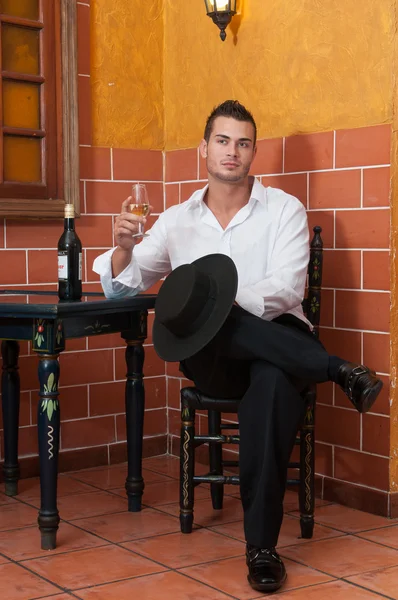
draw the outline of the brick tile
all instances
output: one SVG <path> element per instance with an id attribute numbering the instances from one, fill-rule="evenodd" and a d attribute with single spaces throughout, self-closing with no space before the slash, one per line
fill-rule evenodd
<path id="1" fill-rule="evenodd" d="M 181 202 L 183 202 L 189 199 L 195 191 L 200 190 L 204 188 L 207 182 L 199 181 L 195 182 L 191 182 L 181 183 L 180 186 L 180 196 Z"/>
<path id="2" fill-rule="evenodd" d="M 363 287 L 366 288 L 376 290 L 390 290 L 390 255 L 388 251 L 384 252 L 374 252 L 370 251 L 368 252 L 364 252 L 363 257 Z"/>
<path id="3" fill-rule="evenodd" d="M 0 285 L 17 284 L 23 284 L 27 283 L 26 274 L 26 255 L 25 251 L 4 250 L 0 254 L 1 269 L 0 270 Z"/>
<path id="4" fill-rule="evenodd" d="M 180 200 L 180 188 L 179 184 L 167 184 L 169 185 L 165 185 L 165 209 L 170 208 L 171 206 L 179 204 Z"/>
<path id="5" fill-rule="evenodd" d="M 91 145 L 92 141 L 92 118 L 91 95 L 91 82 L 89 77 L 83 77 L 81 75 L 78 79 L 78 112 L 79 134 L 79 144 Z"/>
<path id="6" fill-rule="evenodd" d="M 57 254 L 56 250 L 30 250 L 28 253 L 28 280 L 30 284 L 40 283 L 57 282 L 58 278 L 57 263 Z"/>
<path id="7" fill-rule="evenodd" d="M 391 129 L 391 125 L 380 125 L 376 126 L 355 129 L 341 130 L 336 132 L 336 168 L 386 164 L 390 164 Z"/>
<path id="8" fill-rule="evenodd" d="M 389 490 L 389 459 L 335 446 L 335 478 L 383 490 Z"/>
<path id="9" fill-rule="evenodd" d="M 178 377 L 182 377 L 182 373 L 179 369 L 179 362 L 167 362 L 166 365 L 166 374 L 169 376 Z"/>
<path id="10" fill-rule="evenodd" d="M 336 247 L 341 248 L 389 248 L 390 224 L 390 210 L 355 210 L 340 211 L 336 212 Z"/>
<path id="11" fill-rule="evenodd" d="M 125 348 L 125 341 L 121 337 L 120 333 L 114 333 L 112 334 L 103 334 L 105 335 L 92 336 L 88 338 L 88 349 L 93 349 L 110 348 L 121 347 Z"/>
<path id="12" fill-rule="evenodd" d="M 120 382 L 102 383 L 98 385 L 90 385 L 90 416 L 107 415 L 125 412 L 125 381 Z M 144 380 L 145 388 L 145 408 L 150 409 L 166 407 L 166 385 L 164 376 Z"/>
<path id="13" fill-rule="evenodd" d="M 255 158 L 251 166 L 250 172 L 254 175 L 281 173 L 283 169 L 283 138 L 276 138 L 274 139 L 265 139 L 257 141 L 257 150 Z"/>
<path id="14" fill-rule="evenodd" d="M 317 402 L 324 404 L 333 405 L 333 388 L 334 384 L 330 381 L 327 381 L 317 385 Z"/>
<path id="15" fill-rule="evenodd" d="M 360 207 L 361 197 L 361 170 L 349 170 L 347 171 L 334 171 L 314 173 L 310 173 L 309 184 L 309 208 L 317 209 L 318 208 L 350 208 Z"/>
<path id="16" fill-rule="evenodd" d="M 100 147 L 80 147 L 80 175 L 81 179 L 111 179 L 111 169 L 110 148 Z"/>
<path id="17" fill-rule="evenodd" d="M 320 339 L 325 346 L 329 354 L 339 356 L 350 361 L 361 362 L 361 335 L 359 332 L 347 331 L 336 329 L 325 329 L 321 328 L 320 333 Z"/>
<path id="18" fill-rule="evenodd" d="M 78 74 L 90 74 L 90 8 L 81 4 L 78 4 L 77 9 L 78 37 L 77 35 L 78 55 Z"/>
<path id="19" fill-rule="evenodd" d="M 65 421 L 75 419 L 81 419 L 88 416 L 88 385 L 80 385 L 82 386 L 64 387 L 60 387 L 60 395 L 59 397 L 60 401 L 61 421 Z M 62 356 L 61 361 L 64 360 Z M 61 369 L 62 367 L 62 361 L 61 363 Z"/>
<path id="20" fill-rule="evenodd" d="M 323 253 L 323 273 L 322 286 L 333 288 L 361 288 L 361 255 L 360 251 L 342 251 L 328 250 Z"/>
<path id="21" fill-rule="evenodd" d="M 385 373 L 390 373 L 390 336 L 374 333 L 363 333 L 363 353 L 364 363 L 378 372 Z"/>
<path id="22" fill-rule="evenodd" d="M 86 338 L 80 338 L 72 339 L 74 338 L 70 339 L 65 340 L 65 350 L 70 352 L 71 351 L 87 350 L 86 349 Z"/>
<path id="23" fill-rule="evenodd" d="M 157 181 L 161 182 L 163 178 L 163 156 L 161 150 L 121 149 L 113 148 L 113 177 L 115 180 L 144 181 Z"/>
<path id="24" fill-rule="evenodd" d="M 188 149 L 186 150 L 177 150 L 166 152 L 166 164 L 165 181 L 168 182 L 174 181 L 197 180 L 197 149 Z"/>
<path id="25" fill-rule="evenodd" d="M 320 404 L 317 406 L 316 421 L 316 429 L 317 439 L 322 442 L 358 449 L 360 448 L 360 416 L 358 412 L 354 410 L 350 411 L 332 406 L 325 406 Z"/>
<path id="26" fill-rule="evenodd" d="M 31 424 L 31 419 L 30 415 L 31 411 L 31 396 L 30 392 L 20 392 L 20 402 L 19 425 L 20 427 L 27 426 L 34 423 L 33 420 Z M 3 429 L 3 415 L 1 409 L 0 414 L 0 429 Z M 0 395 L 0 404 L 1 402 L 1 393 Z M 2 362 L 0 359 L 0 364 Z M 34 413 L 34 409 L 32 412 Z"/>
<path id="27" fill-rule="evenodd" d="M 390 167 L 380 167 L 376 168 L 364 169 L 363 174 L 363 207 L 374 207 L 383 206 L 388 207 L 390 204 L 390 197 L 391 175 Z"/>
<path id="28" fill-rule="evenodd" d="M 4 246 L 4 225 L 5 221 L 6 220 L 2 219 L 0 221 L 0 248 L 3 248 Z"/>
<path id="29" fill-rule="evenodd" d="M 322 290 L 321 305 L 321 309 L 320 324 L 323 326 L 329 326 L 329 327 L 333 326 L 334 308 L 334 294 L 333 290 L 328 290 L 324 289 L 326 290 Z"/>
<path id="30" fill-rule="evenodd" d="M 60 360 L 61 371 L 60 380 L 61 384 L 66 386 L 71 385 L 84 384 L 105 381 L 109 381 L 113 380 L 113 354 L 112 350 L 100 350 L 96 351 L 73 353 L 73 352 L 64 354 Z"/>
<path id="31" fill-rule="evenodd" d="M 206 163 L 206 159 L 202 158 L 199 152 L 199 179 L 208 179 L 208 173 Z"/>
<path id="32" fill-rule="evenodd" d="M 100 276 L 96 273 L 92 269 L 95 258 L 100 255 L 106 251 L 103 249 L 84 249 L 83 252 L 83 257 L 84 261 L 83 266 L 84 281 L 89 282 L 100 282 Z"/>
<path id="33" fill-rule="evenodd" d="M 333 449 L 331 445 L 316 442 L 315 447 L 315 469 L 317 474 L 321 474 L 329 477 L 333 477 Z"/>
<path id="34" fill-rule="evenodd" d="M 310 239 L 313 235 L 313 226 L 322 226 L 322 232 L 321 234 L 323 242 L 325 248 L 334 248 L 334 215 L 333 211 L 307 211 L 308 224 L 310 233 Z"/>
<path id="35" fill-rule="evenodd" d="M 171 408 L 168 411 L 168 428 L 169 434 L 179 436 L 181 428 L 181 415 L 180 410 L 176 410 Z M 197 422 L 196 427 L 199 428 L 199 424 Z M 199 433 L 199 431 L 196 432 Z"/>
<path id="36" fill-rule="evenodd" d="M 167 403 L 168 407 L 174 408 L 178 410 L 180 409 L 180 399 L 181 379 L 171 378 L 173 377 L 167 377 Z"/>
<path id="37" fill-rule="evenodd" d="M 63 220 L 21 221 L 12 221 L 7 221 L 7 248 L 57 248 L 58 241 L 63 231 Z M 78 221 L 75 226 L 78 228 Z"/>
<path id="38" fill-rule="evenodd" d="M 363 451 L 390 457 L 390 421 L 387 417 L 370 414 L 364 414 L 362 423 L 363 441 Z"/>
<path id="39" fill-rule="evenodd" d="M 18 447 L 18 452 L 19 456 L 36 455 L 38 454 L 38 438 L 37 425 L 22 427 L 19 428 Z"/>
<path id="40" fill-rule="evenodd" d="M 116 441 L 115 432 L 115 423 L 114 416 L 106 416 L 90 419 L 82 419 L 62 423 L 61 440 L 61 445 L 62 449 L 96 446 L 103 444 L 108 444 Z"/>
<path id="41" fill-rule="evenodd" d="M 326 132 L 324 133 L 319 133 L 299 135 L 286 138 L 285 147 L 285 172 L 306 171 L 310 170 L 331 169 L 333 166 L 333 150 L 334 136 L 333 132 Z"/>
<path id="42" fill-rule="evenodd" d="M 298 174 L 283 174 L 263 176 L 261 179 L 263 185 L 283 190 L 283 191 L 296 197 L 302 202 L 305 207 L 307 207 L 307 173 L 300 173 Z"/>
<path id="43" fill-rule="evenodd" d="M 86 205 L 87 213 L 99 213 L 118 214 L 120 213 L 123 201 L 130 195 L 131 195 L 132 187 L 131 183 L 110 181 L 105 182 L 89 181 L 86 184 Z"/>
<path id="44" fill-rule="evenodd" d="M 161 409 L 146 411 L 144 419 L 144 436 L 153 436 L 167 433 L 167 421 L 166 408 L 161 408 Z M 126 441 L 126 422 L 125 415 L 116 415 L 117 439 L 119 441 Z"/>
<path id="45" fill-rule="evenodd" d="M 358 329 L 389 332 L 390 300 L 389 294 L 377 292 L 336 291 L 336 327 L 340 327 L 354 329 Z"/>
<path id="46" fill-rule="evenodd" d="M 145 349 L 144 375 L 149 377 L 164 375 L 165 373 L 165 364 L 163 360 L 159 358 L 154 349 L 153 346 L 146 346 Z M 126 374 L 125 351 L 124 349 L 118 349 L 115 351 L 116 369 L 116 379 L 124 379 Z"/>
<path id="47" fill-rule="evenodd" d="M 146 186 L 148 194 L 149 203 L 152 207 L 152 213 L 157 214 L 162 213 L 164 209 L 164 204 L 163 193 L 164 183 L 147 183 Z"/>
<path id="48" fill-rule="evenodd" d="M 112 237 L 113 225 L 111 216 L 82 215 L 76 228 L 79 237 L 84 248 L 90 247 L 112 247 Z"/>

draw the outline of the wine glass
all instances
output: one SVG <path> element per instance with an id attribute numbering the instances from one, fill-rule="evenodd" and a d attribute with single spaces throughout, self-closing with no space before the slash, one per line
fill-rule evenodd
<path id="1" fill-rule="evenodd" d="M 136 215 L 146 217 L 149 211 L 149 206 L 148 195 L 146 187 L 144 184 L 137 183 L 132 186 L 132 200 L 130 206 L 130 212 Z M 138 223 L 138 232 L 132 235 L 133 238 L 138 237 L 146 237 L 149 235 L 144 233 L 144 228 L 143 223 Z"/>

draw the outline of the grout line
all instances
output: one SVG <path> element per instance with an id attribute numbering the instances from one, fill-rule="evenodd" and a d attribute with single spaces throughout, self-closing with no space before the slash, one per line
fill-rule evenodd
<path id="1" fill-rule="evenodd" d="M 322 325 L 320 329 L 325 329 L 330 330 L 335 329 L 338 331 L 360 332 L 367 333 L 385 335 L 390 335 L 390 332 L 385 332 L 372 330 L 360 329 L 354 329 L 339 327 L 334 327 Z"/>
<path id="2" fill-rule="evenodd" d="M 365 207 L 363 205 L 364 193 L 364 171 L 365 170 L 361 169 L 360 186 L 360 205 L 361 209 Z"/>
<path id="3" fill-rule="evenodd" d="M 25 253 L 25 261 L 26 275 L 25 280 L 26 278 L 26 283 L 29 284 L 29 265 L 28 250 L 26 250 Z"/>
<path id="4" fill-rule="evenodd" d="M 336 167 L 336 132 L 334 129 L 333 134 L 333 169 L 337 168 Z"/>
<path id="5" fill-rule="evenodd" d="M 341 288 L 335 287 L 337 288 L 327 287 L 322 287 L 322 291 L 331 291 L 335 290 L 336 291 L 353 292 L 360 293 L 372 293 L 391 294 L 390 290 L 386 290 L 366 288 L 365 289 L 357 288 L 351 288 L 345 287 Z"/>

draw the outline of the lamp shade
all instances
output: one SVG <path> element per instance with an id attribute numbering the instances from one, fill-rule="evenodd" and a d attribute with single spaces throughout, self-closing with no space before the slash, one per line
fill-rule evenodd
<path id="1" fill-rule="evenodd" d="M 207 14 L 220 29 L 220 36 L 223 42 L 226 38 L 225 29 L 231 21 L 232 16 L 236 14 L 236 0 L 204 0 L 205 2 Z"/>
<path id="2" fill-rule="evenodd" d="M 205 0 L 206 8 L 208 14 L 212 12 L 226 12 L 231 11 L 236 13 L 236 0 Z"/>

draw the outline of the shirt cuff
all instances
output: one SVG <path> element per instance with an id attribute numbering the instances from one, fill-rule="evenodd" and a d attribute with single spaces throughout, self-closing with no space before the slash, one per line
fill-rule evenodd
<path id="1" fill-rule="evenodd" d="M 236 302 L 243 308 L 247 311 L 256 316 L 262 317 L 264 313 L 264 301 L 263 297 L 250 289 L 251 288 L 245 288 L 239 288 L 236 297 Z"/>
<path id="2" fill-rule="evenodd" d="M 113 248 L 96 258 L 92 266 L 93 271 L 100 275 L 101 279 L 101 283 L 106 297 L 121 297 L 129 295 L 133 293 L 136 294 L 142 281 L 141 273 L 138 265 L 133 256 L 129 264 L 117 277 L 112 278 L 112 255 L 116 248 Z"/>

